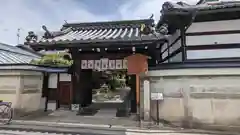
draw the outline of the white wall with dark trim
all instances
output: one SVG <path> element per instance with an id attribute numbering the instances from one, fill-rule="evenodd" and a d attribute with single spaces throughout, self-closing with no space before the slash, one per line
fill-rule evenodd
<path id="1" fill-rule="evenodd" d="M 240 114 L 239 106 L 240 102 L 240 84 L 238 83 L 240 78 L 240 69 L 236 68 L 196 68 L 194 69 L 172 69 L 158 70 L 148 71 L 148 73 L 141 75 L 141 84 L 140 99 L 142 99 L 140 103 L 140 112 L 141 116 L 149 118 L 154 118 L 156 120 L 158 114 L 161 120 L 162 119 L 169 121 L 176 125 L 189 124 L 188 126 L 209 127 L 217 129 L 221 129 L 223 127 L 240 126 L 240 120 L 239 122 Z M 158 92 L 163 93 L 163 100 L 159 101 L 159 109 L 157 113 L 157 102 L 149 99 L 152 96 L 145 96 Z M 150 90 L 144 90 L 143 85 L 144 80 L 150 80 Z M 151 116 L 149 117 L 149 111 Z"/>
<path id="2" fill-rule="evenodd" d="M 222 34 L 210 35 L 206 35 L 190 36 L 186 36 L 186 44 L 189 46 L 206 45 L 210 45 L 223 44 L 233 44 L 240 43 L 240 33 L 238 34 Z"/>
<path id="3" fill-rule="evenodd" d="M 168 43 L 163 44 L 162 49 L 161 47 L 162 59 L 163 59 L 175 52 L 175 51 L 181 47 L 181 40 L 180 35 L 181 37 L 181 31 L 179 30 L 177 30 L 174 34 L 168 37 Z M 177 62 L 181 61 L 182 55 L 180 55 L 178 54 L 174 56 L 169 59 L 169 60 L 173 62 Z M 167 49 L 169 50 L 166 50 Z"/>
<path id="4" fill-rule="evenodd" d="M 201 22 L 196 22 L 191 25 L 186 32 L 187 33 L 205 32 L 214 31 L 225 31 L 240 30 L 240 19 L 235 19 L 237 20 L 231 20 L 217 21 Z"/>
<path id="5" fill-rule="evenodd" d="M 49 81 L 48 79 L 49 85 L 48 83 L 48 88 L 57 88 L 57 85 L 58 77 L 57 73 L 51 73 L 49 76 Z M 60 73 L 59 78 L 60 76 L 59 81 L 71 81 L 71 75 L 66 73 Z"/>
<path id="6" fill-rule="evenodd" d="M 188 29 L 186 33 L 187 33 L 186 40 L 186 46 L 198 46 L 200 45 L 209 46 L 219 45 L 224 46 L 225 44 L 226 48 L 228 46 L 234 47 L 234 45 L 236 45 L 240 43 L 240 31 L 238 34 L 237 30 L 240 30 L 240 19 L 235 20 L 215 21 L 205 22 L 201 22 L 193 23 Z M 199 59 L 220 58 L 225 58 L 240 57 L 240 49 L 236 48 L 227 49 L 218 49 L 198 50 L 188 50 L 187 53 L 187 59 Z M 234 33 L 230 33 L 229 31 L 235 31 Z M 205 35 L 208 33 L 212 33 L 213 34 Z M 201 35 L 197 35 L 197 33 L 201 33 Z"/>

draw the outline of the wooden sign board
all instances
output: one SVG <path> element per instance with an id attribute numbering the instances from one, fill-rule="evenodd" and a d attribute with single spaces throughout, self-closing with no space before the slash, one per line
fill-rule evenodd
<path id="1" fill-rule="evenodd" d="M 163 93 L 158 93 L 154 92 L 156 93 L 151 93 L 151 100 L 163 100 Z"/>
<path id="2" fill-rule="evenodd" d="M 132 55 L 127 57 L 127 62 L 128 74 L 139 74 L 147 71 L 148 69 L 148 63 L 147 58 L 148 60 L 147 56 L 140 54 L 134 54 Z"/>

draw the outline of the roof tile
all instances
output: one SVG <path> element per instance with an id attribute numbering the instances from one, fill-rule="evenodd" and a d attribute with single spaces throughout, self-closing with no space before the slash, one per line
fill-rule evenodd
<path id="1" fill-rule="evenodd" d="M 57 36 L 53 38 L 42 38 L 36 42 L 41 43 L 45 43 L 54 44 L 63 42 L 67 42 L 76 41 L 81 43 L 92 42 L 116 41 L 126 41 L 137 40 L 141 40 L 140 30 L 141 24 L 145 24 L 145 25 L 149 26 L 153 25 L 154 21 L 155 20 L 149 19 L 145 19 L 147 20 L 140 20 L 122 21 L 102 22 L 84 23 L 64 24 L 61 32 L 65 32 L 65 34 Z M 151 37 L 147 38 L 148 40 L 152 38 L 157 39 L 161 37 L 155 37 L 149 36 Z"/>
<path id="2" fill-rule="evenodd" d="M 30 63 L 33 59 L 37 59 L 41 58 L 39 56 L 34 54 L 21 49 L 17 47 L 4 44 L 0 43 L 0 65 L 3 64 L 26 64 Z"/>

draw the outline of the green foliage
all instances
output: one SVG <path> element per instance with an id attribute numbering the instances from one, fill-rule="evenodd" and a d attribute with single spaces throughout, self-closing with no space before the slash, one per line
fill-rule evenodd
<path id="1" fill-rule="evenodd" d="M 113 71 L 111 75 L 110 74 L 109 79 L 108 83 L 109 81 L 109 86 L 111 91 L 115 91 L 117 87 L 118 88 L 121 88 L 119 87 L 125 86 L 125 77 L 126 71 Z"/>
<path id="2" fill-rule="evenodd" d="M 57 53 L 55 54 L 48 54 L 44 56 L 39 60 L 33 60 L 32 59 L 31 64 L 41 65 L 54 66 L 68 66 L 72 65 L 72 60 L 68 60 L 64 59 L 64 55 L 68 54 L 66 53 Z"/>

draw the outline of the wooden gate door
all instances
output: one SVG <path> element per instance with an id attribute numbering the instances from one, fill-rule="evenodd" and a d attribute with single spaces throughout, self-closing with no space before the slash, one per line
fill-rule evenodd
<path id="1" fill-rule="evenodd" d="M 59 104 L 62 105 L 70 105 L 71 103 L 71 82 L 59 82 Z"/>

